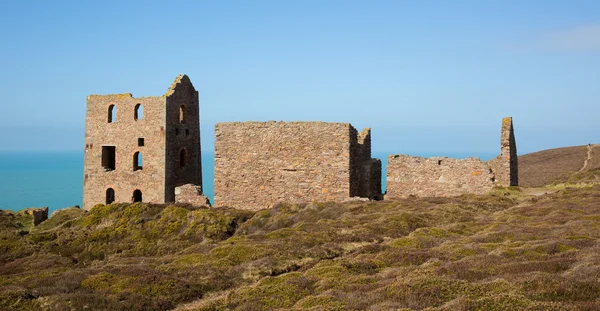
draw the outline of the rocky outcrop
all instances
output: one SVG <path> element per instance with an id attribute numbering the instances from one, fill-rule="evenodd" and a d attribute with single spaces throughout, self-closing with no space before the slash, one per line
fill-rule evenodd
<path id="1" fill-rule="evenodd" d="M 175 188 L 175 201 L 178 203 L 184 203 L 193 205 L 198 206 L 211 206 L 209 198 L 203 195 L 202 188 L 199 186 L 191 184 L 184 184 L 186 185 L 179 186 Z"/>

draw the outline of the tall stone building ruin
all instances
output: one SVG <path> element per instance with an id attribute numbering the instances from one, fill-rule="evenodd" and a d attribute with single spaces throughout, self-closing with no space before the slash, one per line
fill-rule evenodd
<path id="1" fill-rule="evenodd" d="M 91 95 L 87 97 L 84 167 L 84 209 L 90 209 L 97 203 L 108 204 L 114 202 L 139 202 L 165 203 L 175 201 L 175 187 L 189 183 L 202 187 L 202 179 L 198 93 L 186 75 L 179 75 L 163 96 L 134 98 L 131 94 Z"/>
<path id="2" fill-rule="evenodd" d="M 516 145 L 511 117 L 503 118 L 501 134 L 501 155 L 487 162 L 482 161 L 477 158 L 468 158 L 463 160 L 440 157 L 427 158 L 404 155 L 389 155 L 386 176 L 386 199 L 404 198 L 412 195 L 423 197 L 442 197 L 455 196 L 468 193 L 479 194 L 485 194 L 495 186 L 518 186 L 518 169 Z"/>
<path id="3" fill-rule="evenodd" d="M 379 199 L 381 195 L 381 160 L 371 158 L 371 145 L 370 128 L 359 132 L 351 125 L 346 123 L 306 122 L 273 122 L 242 122 L 220 123 L 215 125 L 215 189 L 214 206 L 226 206 L 244 209 L 256 210 L 270 207 L 280 202 L 293 203 L 303 203 L 315 201 L 334 201 L 341 202 L 352 197 Z"/>

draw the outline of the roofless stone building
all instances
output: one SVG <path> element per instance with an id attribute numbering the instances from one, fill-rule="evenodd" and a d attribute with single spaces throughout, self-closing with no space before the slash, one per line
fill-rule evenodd
<path id="1" fill-rule="evenodd" d="M 176 198 L 176 187 L 186 184 L 197 185 L 201 190 L 202 182 L 198 93 L 186 75 L 179 75 L 163 96 L 134 98 L 131 94 L 91 95 L 87 97 L 84 167 L 84 209 L 90 209 L 97 203 L 108 204 L 114 202 L 136 202 L 140 201 L 158 203 L 174 202 Z M 189 186 L 183 190 L 189 194 Z"/>
<path id="2" fill-rule="evenodd" d="M 272 122 L 242 122 L 220 123 L 215 125 L 215 191 L 214 206 L 226 206 L 244 209 L 257 210 L 270 207 L 280 202 L 293 203 L 303 203 L 315 201 L 332 201 L 341 202 L 352 197 L 375 199 L 381 199 L 381 160 L 371 158 L 371 145 L 370 128 L 359 132 L 351 125 L 346 123 L 306 122 Z"/>
<path id="3" fill-rule="evenodd" d="M 404 198 L 412 195 L 423 197 L 440 197 L 455 196 L 468 193 L 479 194 L 485 194 L 495 186 L 518 186 L 518 166 L 517 153 L 512 118 L 508 117 L 502 120 L 501 141 L 501 155 L 487 162 L 482 161 L 477 158 L 468 158 L 463 160 L 440 157 L 427 158 L 404 155 L 389 155 L 386 175 L 386 199 Z"/>

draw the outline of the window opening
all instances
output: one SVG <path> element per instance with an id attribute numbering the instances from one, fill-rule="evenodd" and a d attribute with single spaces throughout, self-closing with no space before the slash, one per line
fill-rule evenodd
<path id="1" fill-rule="evenodd" d="M 179 121 L 180 123 L 184 123 L 186 118 L 186 109 L 185 105 L 181 105 L 179 111 Z"/>
<path id="2" fill-rule="evenodd" d="M 106 204 L 110 204 L 114 202 L 115 200 L 115 194 L 114 189 L 110 188 L 109 187 L 106 191 Z"/>
<path id="3" fill-rule="evenodd" d="M 142 202 L 142 192 L 138 189 L 136 189 L 133 193 L 132 201 L 135 202 Z"/>
<path id="4" fill-rule="evenodd" d="M 189 136 L 190 131 L 188 130 L 190 129 L 185 129 L 185 136 Z"/>
<path id="5" fill-rule="evenodd" d="M 180 168 L 181 168 L 185 167 L 187 163 L 187 153 L 186 149 L 181 149 L 180 152 L 180 162 L 179 160 Z"/>
<path id="6" fill-rule="evenodd" d="M 134 120 L 143 119 L 144 115 L 144 109 L 143 105 L 142 105 L 138 103 L 135 107 L 134 114 Z"/>
<path id="7" fill-rule="evenodd" d="M 178 136 L 180 131 L 179 128 L 176 128 L 175 131 L 175 135 Z"/>
<path id="8" fill-rule="evenodd" d="M 117 108 L 114 106 L 116 105 L 110 105 L 108 109 L 108 123 L 112 123 L 116 122 L 116 118 Z"/>
<path id="9" fill-rule="evenodd" d="M 116 166 L 115 164 L 116 160 L 116 147 L 114 146 L 102 146 L 102 166 L 106 172 L 107 171 L 115 170 Z"/>
<path id="10" fill-rule="evenodd" d="M 442 164 L 442 160 L 438 160 L 438 165 L 441 165 Z"/>
<path id="11" fill-rule="evenodd" d="M 142 170 L 142 154 L 139 152 L 135 152 L 134 156 L 133 157 L 133 171 Z"/>
<path id="12" fill-rule="evenodd" d="M 143 145 L 144 147 L 144 138 L 138 138 L 138 146 L 142 147 Z"/>

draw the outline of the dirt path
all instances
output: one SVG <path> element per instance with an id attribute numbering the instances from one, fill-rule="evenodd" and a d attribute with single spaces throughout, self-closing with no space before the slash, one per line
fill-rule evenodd
<path id="1" fill-rule="evenodd" d="M 577 172 L 581 172 L 586 169 L 586 168 L 588 164 L 589 160 L 591 160 L 591 155 L 592 149 L 593 149 L 595 145 L 593 145 L 589 144 L 587 147 L 587 157 L 585 161 L 584 162 L 583 167 Z"/>

